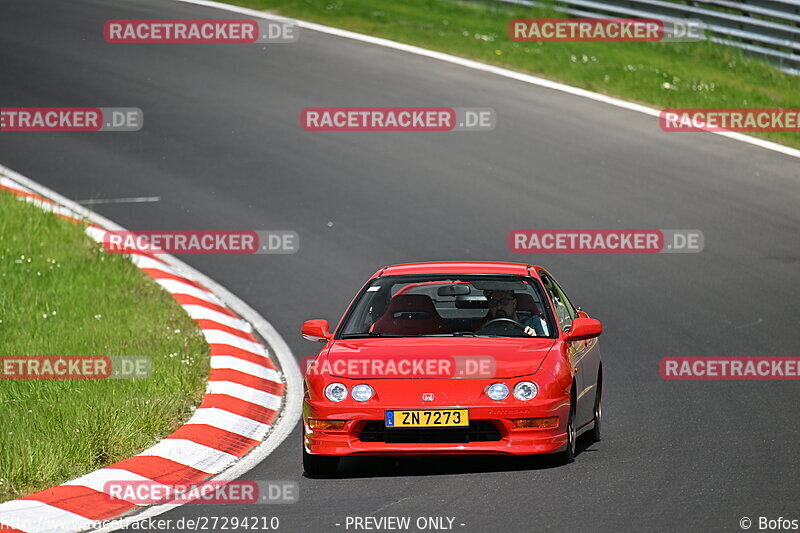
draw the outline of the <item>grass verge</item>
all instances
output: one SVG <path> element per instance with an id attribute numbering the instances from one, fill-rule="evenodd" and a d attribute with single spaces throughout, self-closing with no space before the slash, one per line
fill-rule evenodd
<path id="1" fill-rule="evenodd" d="M 578 87 L 661 108 L 800 108 L 800 77 L 790 76 L 757 59 L 743 55 L 739 49 L 707 42 L 687 43 L 517 43 L 510 40 L 507 31 L 508 23 L 512 18 L 564 17 L 551 11 L 483 1 L 433 0 L 372 0 L 365 2 L 338 0 L 225 0 L 230 3 L 398 41 L 544 77 Z M 752 135 L 800 148 L 800 133 L 771 132 Z"/>
<path id="2" fill-rule="evenodd" d="M 130 456 L 151 445 L 183 423 L 202 398 L 208 371 L 208 348 L 198 328 L 172 297 L 123 256 L 104 253 L 99 245 L 86 236 L 83 225 L 70 223 L 0 190 L 0 355 L 145 355 L 151 357 L 153 374 L 146 379 L 78 380 L 28 380 L 0 379 L 0 501 L 12 499 L 68 480 Z"/>

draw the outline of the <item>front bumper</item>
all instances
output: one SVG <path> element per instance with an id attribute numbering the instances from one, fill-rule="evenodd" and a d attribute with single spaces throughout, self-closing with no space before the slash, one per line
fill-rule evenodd
<path id="1" fill-rule="evenodd" d="M 567 441 L 567 423 L 569 411 L 569 396 L 560 399 L 539 401 L 532 400 L 529 405 L 518 402 L 511 405 L 487 405 L 471 406 L 418 404 L 414 405 L 371 406 L 355 405 L 355 401 L 344 405 L 328 402 L 314 402 L 306 399 L 303 406 L 304 444 L 306 451 L 311 454 L 338 456 L 369 455 L 430 454 L 499 454 L 522 455 L 554 453 L 565 449 Z M 369 422 L 383 422 L 386 409 L 440 409 L 444 408 L 468 408 L 471 422 L 481 422 L 481 426 L 488 427 L 486 423 L 492 424 L 497 430 L 496 440 L 485 440 L 449 442 L 404 442 L 378 442 L 361 440 L 362 433 Z M 546 429 L 516 429 L 512 420 L 516 419 L 558 417 L 558 426 Z M 343 430 L 328 430 L 312 429 L 308 422 L 309 418 L 327 420 L 346 420 Z M 398 428 L 386 430 L 392 432 L 407 432 L 411 430 Z"/>

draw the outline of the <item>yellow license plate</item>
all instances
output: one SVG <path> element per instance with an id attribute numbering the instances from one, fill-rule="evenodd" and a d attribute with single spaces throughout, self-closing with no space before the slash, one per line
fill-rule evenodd
<path id="1" fill-rule="evenodd" d="M 420 427 L 460 427 L 469 425 L 469 418 L 468 409 L 438 409 L 434 410 L 389 410 L 385 411 L 385 424 L 387 428 Z"/>

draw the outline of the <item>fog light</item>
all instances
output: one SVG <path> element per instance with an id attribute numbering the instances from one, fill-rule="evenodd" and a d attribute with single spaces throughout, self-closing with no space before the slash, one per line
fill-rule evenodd
<path id="1" fill-rule="evenodd" d="M 516 429 L 538 429 L 553 428 L 558 426 L 558 417 L 550 417 L 548 418 L 540 418 L 518 419 L 512 421 Z"/>
<path id="2" fill-rule="evenodd" d="M 343 430 L 345 425 L 346 421 L 340 420 L 332 420 L 312 419 L 308 419 L 308 424 L 311 429 L 322 430 Z"/>

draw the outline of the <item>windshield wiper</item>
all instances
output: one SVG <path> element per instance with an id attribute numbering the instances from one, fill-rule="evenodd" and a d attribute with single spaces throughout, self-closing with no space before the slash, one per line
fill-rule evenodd
<path id="1" fill-rule="evenodd" d="M 474 332 L 470 331 L 459 331 L 457 332 L 453 332 L 452 335 L 455 336 L 468 336 L 475 337 L 478 335 Z"/>
<path id="2" fill-rule="evenodd" d="M 404 337 L 408 335 L 383 333 L 374 331 L 374 332 L 364 333 L 344 334 L 340 337 L 343 339 L 358 338 L 381 337 Z"/>

